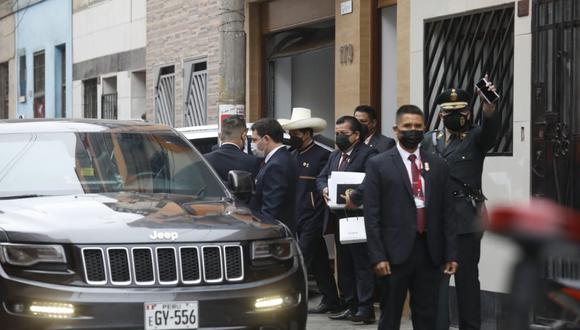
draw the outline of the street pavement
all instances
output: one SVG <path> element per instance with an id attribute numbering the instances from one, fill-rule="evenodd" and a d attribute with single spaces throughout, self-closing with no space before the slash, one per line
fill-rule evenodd
<path id="1" fill-rule="evenodd" d="M 378 317 L 381 315 L 377 306 L 376 310 L 377 322 L 369 325 L 361 324 L 356 324 L 349 321 L 337 321 L 328 319 L 328 314 L 308 314 L 307 330 L 348 330 L 352 329 L 357 330 L 378 329 Z M 310 298 L 309 301 L 309 307 L 315 307 L 320 303 L 321 296 L 317 295 Z M 405 319 L 401 323 L 401 330 L 412 330 L 411 320 Z"/>

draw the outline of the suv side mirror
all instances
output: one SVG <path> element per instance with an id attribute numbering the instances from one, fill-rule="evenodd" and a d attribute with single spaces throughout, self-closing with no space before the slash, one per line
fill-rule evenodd
<path id="1" fill-rule="evenodd" d="M 228 173 L 228 187 L 230 190 L 238 200 L 246 202 L 251 198 L 254 188 L 254 182 L 251 173 L 245 171 L 237 170 L 230 170 Z"/>

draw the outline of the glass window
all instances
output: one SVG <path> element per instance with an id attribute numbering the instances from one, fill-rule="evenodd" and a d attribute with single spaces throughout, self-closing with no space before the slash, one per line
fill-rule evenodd
<path id="1" fill-rule="evenodd" d="M 199 198 L 221 198 L 227 195 L 223 186 L 203 161 L 201 156 L 181 137 L 170 132 L 148 133 L 131 133 L 89 132 L 87 133 L 46 133 L 8 134 L 0 135 L 0 149 L 4 151 L 0 155 L 0 197 L 24 195 L 54 195 L 120 192 L 124 191 L 146 193 L 165 193 L 195 196 Z"/>
<path id="2" fill-rule="evenodd" d="M 45 55 L 43 51 L 34 54 L 34 118 L 45 118 Z"/>

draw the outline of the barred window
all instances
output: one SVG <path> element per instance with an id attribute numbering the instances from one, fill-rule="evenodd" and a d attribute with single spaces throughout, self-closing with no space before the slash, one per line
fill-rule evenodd
<path id="1" fill-rule="evenodd" d="M 207 82 L 208 78 L 207 65 L 207 59 L 204 58 L 199 60 L 191 61 L 185 63 L 184 80 L 186 82 L 184 92 L 186 108 L 185 107 L 184 118 L 185 126 L 192 126 L 207 125 Z"/>
<path id="2" fill-rule="evenodd" d="M 175 126 L 175 66 L 168 66 L 160 69 L 157 79 L 155 98 L 155 119 L 157 123 L 161 123 L 170 126 Z"/>
<path id="3" fill-rule="evenodd" d="M 473 110 L 473 117 L 476 124 L 481 122 L 482 108 L 475 92 L 475 83 L 487 73 L 501 95 L 496 107 L 501 119 L 501 125 L 497 143 L 489 152 L 491 154 L 512 155 L 513 79 L 514 30 L 514 4 L 500 6 L 426 21 L 424 27 L 424 107 L 428 129 L 435 129 L 442 126 L 438 116 L 438 109 L 435 103 L 436 98 L 443 90 L 454 87 L 465 90 L 473 94 L 470 104 Z"/>

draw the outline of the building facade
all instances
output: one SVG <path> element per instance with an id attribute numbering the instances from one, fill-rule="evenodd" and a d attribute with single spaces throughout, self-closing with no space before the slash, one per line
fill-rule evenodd
<path id="1" fill-rule="evenodd" d="M 147 42 L 146 35 L 146 0 L 74 0 L 73 5 L 73 108 L 74 118 L 122 119 L 120 120 L 141 119 L 146 112 L 145 99 L 146 63 L 145 59 Z"/>
<path id="2" fill-rule="evenodd" d="M 496 0 L 446 0 L 442 1 L 414 0 L 411 4 L 410 35 L 410 101 L 426 109 L 430 129 L 438 126 L 436 109 L 433 103 L 436 94 L 443 88 L 454 86 L 471 91 L 476 81 L 487 72 L 498 87 L 501 97 L 498 107 L 502 123 L 497 145 L 491 150 L 485 162 L 483 183 L 489 207 L 510 202 L 527 202 L 531 196 L 548 198 L 568 207 L 580 209 L 580 173 L 576 170 L 580 165 L 580 117 L 578 90 L 580 86 L 580 5 L 578 1 L 556 0 L 522 0 L 518 1 Z M 518 249 L 506 240 L 488 233 L 483 238 L 480 268 L 484 329 L 507 329 L 505 323 L 512 268 L 519 254 Z M 546 279 L 561 278 L 572 280 L 580 280 L 580 260 L 576 257 L 551 259 L 547 257 L 543 275 Z M 532 317 L 534 322 L 541 323 L 562 317 L 547 299 L 538 301 Z M 475 118 L 479 116 L 480 106 L 474 102 Z"/>
<path id="3" fill-rule="evenodd" d="M 15 19 L 16 3 L 11 0 L 7 1 L 0 1 L 0 119 L 14 118 L 16 115 L 16 71 L 15 48 Z"/>
<path id="4" fill-rule="evenodd" d="M 71 116 L 72 102 L 72 48 L 71 1 L 63 0 L 48 0 L 46 1 L 18 1 L 16 5 L 17 10 L 15 14 L 15 47 L 17 82 L 16 117 L 21 118 L 63 118 Z"/>
<path id="5" fill-rule="evenodd" d="M 293 107 L 307 107 L 313 110 L 314 115 L 324 118 L 330 124 L 323 134 L 333 139 L 333 121 L 343 115 L 352 115 L 355 107 L 362 104 L 373 105 L 380 113 L 383 134 L 391 135 L 397 105 L 407 103 L 409 99 L 408 24 L 410 6 L 408 0 L 397 1 L 357 0 L 350 1 L 332 0 L 296 0 L 249 1 L 246 12 L 248 43 L 247 69 L 248 73 L 246 102 L 250 121 L 265 116 L 288 118 Z"/>
<path id="6" fill-rule="evenodd" d="M 220 56 L 219 37 L 219 1 L 201 0 L 197 1 L 177 0 L 168 1 L 160 0 L 148 0 L 147 5 L 147 38 L 148 42 L 146 58 L 147 62 L 147 119 L 177 127 L 216 124 L 218 115 L 217 106 L 219 85 L 218 80 Z"/>

